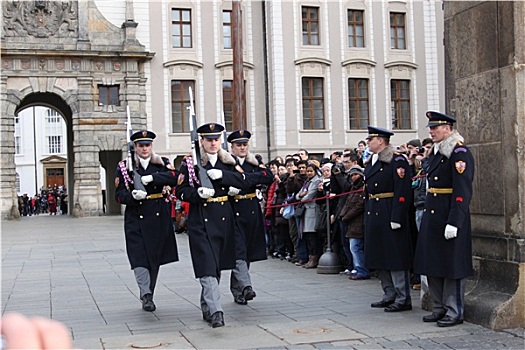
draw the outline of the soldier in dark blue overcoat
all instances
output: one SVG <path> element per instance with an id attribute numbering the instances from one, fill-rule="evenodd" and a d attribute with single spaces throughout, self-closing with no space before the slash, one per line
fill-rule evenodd
<path id="1" fill-rule="evenodd" d="M 187 156 L 182 162 L 176 190 L 177 196 L 182 200 L 190 203 L 188 218 L 188 233 L 191 255 L 195 277 L 199 279 L 202 287 L 200 301 L 203 317 L 213 328 L 224 326 L 223 310 L 221 305 L 219 284 L 222 270 L 233 269 L 236 262 L 234 213 L 228 194 L 230 186 L 241 189 L 247 189 L 250 183 L 246 181 L 247 177 L 234 170 L 236 163 L 235 159 L 226 151 L 221 148 L 221 137 L 224 127 L 216 123 L 208 123 L 198 127 L 197 132 L 200 136 L 201 152 L 201 165 L 212 181 L 212 188 L 201 186 L 199 179 L 199 169 L 192 156 Z"/>
<path id="2" fill-rule="evenodd" d="M 152 151 L 152 142 L 156 135 L 152 131 L 143 130 L 133 134 L 130 139 L 135 144 L 134 171 L 139 174 L 137 178 L 144 190 L 140 190 L 128 172 L 127 159 L 119 162 L 116 172 L 115 185 L 116 189 L 115 198 L 118 203 L 125 204 L 124 225 L 127 255 L 139 287 L 142 307 L 146 311 L 154 311 L 156 307 L 153 301 L 153 296 L 160 265 L 178 261 L 178 253 L 168 205 L 163 195 L 163 189 L 164 185 L 175 186 L 177 179 L 176 171 L 170 163 L 168 159 L 157 155 Z"/>
<path id="3" fill-rule="evenodd" d="M 409 275 L 412 264 L 413 253 L 408 215 L 408 207 L 412 202 L 411 175 L 410 167 L 405 155 L 394 151 L 389 145 L 389 140 L 393 133 L 385 129 L 369 126 L 369 134 L 367 140 L 369 148 L 373 155 L 367 164 L 365 170 L 365 266 L 369 269 L 374 269 L 378 272 L 384 294 L 381 301 L 372 303 L 370 307 L 383 308 L 385 312 L 395 312 L 411 310 L 410 283 Z"/>
<path id="4" fill-rule="evenodd" d="M 256 191 L 257 184 L 271 184 L 273 180 L 273 175 L 254 155 L 249 152 L 249 141 L 252 134 L 246 130 L 238 130 L 231 133 L 228 137 L 233 155 L 236 160 L 235 170 L 242 174 L 249 175 L 252 184 L 247 190 L 241 190 L 231 186 L 229 190 L 230 199 L 232 203 L 235 215 L 236 265 L 231 274 L 230 283 L 230 289 L 236 303 L 244 306 L 257 295 L 252 287 L 249 271 L 250 262 L 258 261 L 267 259 L 265 234 L 262 211 Z"/>
<path id="5" fill-rule="evenodd" d="M 429 132 L 435 146 L 430 150 L 427 177 L 427 192 L 424 211 L 416 249 L 415 262 L 415 272 L 427 276 L 429 288 L 434 304 L 433 313 L 424 317 L 423 322 L 437 322 L 438 326 L 444 327 L 453 326 L 463 322 L 465 278 L 473 274 L 470 213 L 469 206 L 472 196 L 472 185 L 474 174 L 474 160 L 461 135 L 452 128 L 456 118 L 440 113 L 431 111 L 427 112 Z"/>

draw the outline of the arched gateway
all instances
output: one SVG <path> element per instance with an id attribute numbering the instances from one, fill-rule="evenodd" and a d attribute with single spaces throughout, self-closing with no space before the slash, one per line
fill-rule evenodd
<path id="1" fill-rule="evenodd" d="M 93 1 L 2 1 L 3 30 L 1 40 L 2 71 L 1 80 L 0 166 L 1 170 L 0 185 L 1 215 L 2 219 L 18 218 L 15 168 L 14 117 L 19 110 L 34 105 L 50 106 L 60 112 L 65 119 L 68 130 L 68 189 L 72 216 L 96 216 L 103 212 L 99 167 L 101 163 L 107 170 L 107 177 L 112 179 L 114 166 L 121 159 L 126 137 L 126 105 L 130 107 L 133 129 L 145 127 L 146 80 L 143 65 L 154 57 L 135 38 L 136 23 L 133 19 L 132 2 L 126 1 L 126 20 L 119 29 L 107 21 L 97 9 Z M 107 179 L 107 190 L 111 194 L 113 180 Z M 109 212 L 120 211 L 119 206 L 113 206 Z"/>

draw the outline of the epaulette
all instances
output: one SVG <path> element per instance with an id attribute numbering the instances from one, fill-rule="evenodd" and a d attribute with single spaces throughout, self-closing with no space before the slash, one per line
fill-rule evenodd
<path id="1" fill-rule="evenodd" d="M 406 154 L 402 152 L 395 151 L 393 152 L 394 160 L 396 161 L 407 160 L 407 158 Z"/>

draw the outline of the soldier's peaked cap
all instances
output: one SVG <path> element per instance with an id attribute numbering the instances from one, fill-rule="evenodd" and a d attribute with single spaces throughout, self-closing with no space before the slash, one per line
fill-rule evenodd
<path id="1" fill-rule="evenodd" d="M 130 140 L 133 142 L 141 144 L 151 144 L 156 137 L 156 135 L 154 132 L 147 130 L 140 130 L 131 135 Z"/>
<path id="2" fill-rule="evenodd" d="M 441 125 L 445 125 L 447 124 L 452 125 L 456 122 L 455 118 L 442 113 L 431 111 L 427 111 L 426 115 L 429 120 L 427 127 L 432 127 Z"/>
<path id="3" fill-rule="evenodd" d="M 367 139 L 369 139 L 375 137 L 381 137 L 389 139 L 394 133 L 388 130 L 378 127 L 371 126 L 367 126 L 369 135 L 368 133 Z"/>
<path id="4" fill-rule="evenodd" d="M 197 133 L 202 137 L 209 139 L 215 139 L 220 138 L 221 135 L 224 130 L 224 126 L 220 124 L 216 123 L 207 123 L 202 125 L 197 129 Z"/>
<path id="5" fill-rule="evenodd" d="M 227 141 L 231 143 L 247 143 L 251 137 L 251 133 L 249 131 L 241 129 L 233 132 L 228 136 Z"/>

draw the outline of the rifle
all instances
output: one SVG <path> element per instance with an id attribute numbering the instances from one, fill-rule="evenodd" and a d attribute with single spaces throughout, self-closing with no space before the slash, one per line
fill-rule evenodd
<path id="1" fill-rule="evenodd" d="M 135 161 L 135 157 L 134 142 L 130 140 L 133 133 L 131 126 L 131 121 L 129 105 L 128 104 L 126 108 L 127 116 L 127 130 L 128 138 L 127 136 L 128 146 L 127 169 L 129 174 L 133 177 L 133 183 L 135 189 L 140 190 L 147 192 L 144 186 L 141 181 L 141 176 L 138 172 L 134 167 Z"/>
<path id="2" fill-rule="evenodd" d="M 222 147 L 225 151 L 229 152 L 228 147 L 227 134 L 225 120 L 224 112 L 222 109 L 221 113 L 222 121 L 221 119 L 222 124 L 224 127 L 223 136 L 223 140 Z"/>
<path id="3" fill-rule="evenodd" d="M 190 126 L 190 136 L 192 144 L 192 150 L 194 162 L 194 166 L 199 170 L 198 173 L 199 181 L 202 187 L 214 188 L 210 178 L 207 174 L 207 170 L 203 167 L 201 163 L 200 144 L 199 136 L 196 130 L 197 128 L 196 116 L 193 101 L 193 96 L 192 89 L 190 86 L 189 89 L 190 105 L 189 110 L 190 116 L 189 120 Z"/>

